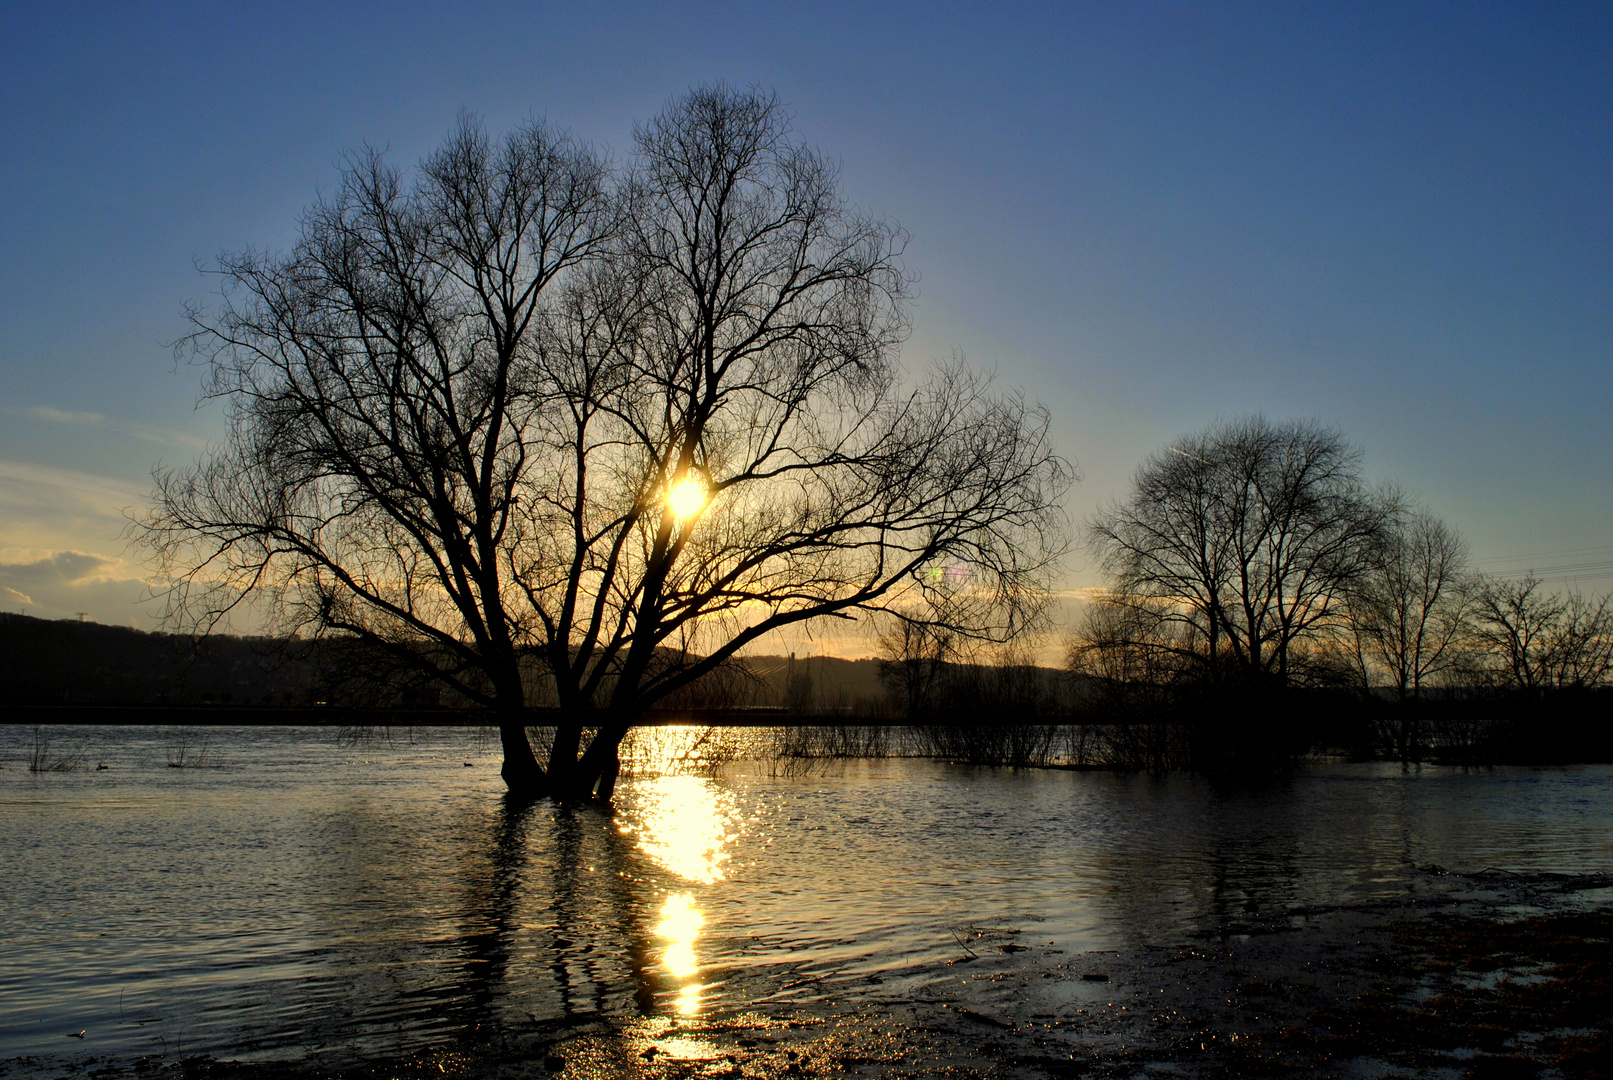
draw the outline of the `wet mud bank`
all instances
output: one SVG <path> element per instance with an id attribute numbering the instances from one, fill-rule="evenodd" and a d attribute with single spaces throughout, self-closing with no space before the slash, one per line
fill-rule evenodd
<path id="1" fill-rule="evenodd" d="M 206 1057 L 109 1060 L 89 1056 L 15 1059 L 0 1065 L 0 1077 L 88 1077 L 92 1080 L 417 1080 L 447 1076 L 489 1080 L 524 1078 L 956 1077 L 1317 1076 L 1559 1077 L 1586 1080 L 1613 1075 L 1613 875 L 1456 874 L 1425 866 L 1402 900 L 1265 914 L 1250 906 L 1199 938 L 1072 954 L 1036 940 L 1032 928 L 968 928 L 957 936 L 958 956 L 925 998 L 884 998 L 876 976 L 862 990 L 841 984 L 821 998 L 687 1016 L 587 1017 L 467 1030 L 449 1044 L 377 1060 L 252 1062 Z"/>

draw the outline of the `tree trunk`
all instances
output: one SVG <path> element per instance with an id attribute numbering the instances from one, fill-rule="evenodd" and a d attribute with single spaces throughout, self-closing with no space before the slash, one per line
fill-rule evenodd
<path id="1" fill-rule="evenodd" d="M 549 779 L 537 761 L 527 737 L 524 723 L 518 718 L 506 718 L 500 721 L 499 729 L 504 759 L 501 774 L 511 796 L 520 799 L 538 799 L 550 794 Z"/>
<path id="2" fill-rule="evenodd" d="M 563 787 L 565 782 L 562 778 L 576 766 L 583 724 L 572 718 L 572 712 L 563 708 L 562 719 L 556 728 L 550 754 L 549 771 L 552 783 L 557 787 Z"/>
<path id="3" fill-rule="evenodd" d="M 578 763 L 574 787 L 584 797 L 594 795 L 606 801 L 612 796 L 620 768 L 619 747 L 632 725 L 631 720 L 612 719 L 603 724 Z"/>
<path id="4" fill-rule="evenodd" d="M 597 797 L 602 801 L 608 802 L 613 796 L 615 786 L 620 769 L 619 753 L 613 749 L 602 767 L 600 777 L 596 787 Z"/>
<path id="5" fill-rule="evenodd" d="M 550 796 L 559 801 L 586 800 L 592 796 L 593 777 L 586 772 L 587 751 L 579 758 L 579 748 L 584 724 L 571 713 L 557 726 L 554 744 L 551 749 L 549 772 Z M 596 734 L 594 743 L 601 737 Z"/>

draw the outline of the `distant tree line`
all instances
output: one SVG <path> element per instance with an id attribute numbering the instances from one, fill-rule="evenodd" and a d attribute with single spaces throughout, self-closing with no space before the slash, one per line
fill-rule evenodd
<path id="1" fill-rule="evenodd" d="M 12 613 L 0 613 L 0 689 L 7 705 L 177 705 L 302 706 L 327 695 L 323 674 L 351 668 L 351 655 L 341 655 L 345 643 L 287 642 L 265 638 L 218 636 L 207 638 L 144 632 L 135 629 L 74 620 L 48 620 Z"/>
<path id="2" fill-rule="evenodd" d="M 1362 474 L 1360 453 L 1338 430 L 1307 422 L 1276 423 L 1259 416 L 1211 426 L 1150 457 L 1138 470 L 1129 497 L 1102 510 L 1089 524 L 1088 540 L 1107 578 L 1107 589 L 1089 608 L 1068 649 L 1068 668 L 1082 678 L 1093 711 L 1119 717 L 1150 717 L 1190 724 L 1197 763 L 1269 764 L 1311 748 L 1320 716 L 1352 718 L 1329 734 L 1408 761 L 1436 752 L 1448 757 L 1530 756 L 1529 740 L 1573 754 L 1606 752 L 1607 735 L 1587 726 L 1613 675 L 1613 603 L 1575 590 L 1553 591 L 1532 574 L 1519 579 L 1476 573 L 1463 541 L 1450 526 L 1391 486 L 1369 486 Z"/>

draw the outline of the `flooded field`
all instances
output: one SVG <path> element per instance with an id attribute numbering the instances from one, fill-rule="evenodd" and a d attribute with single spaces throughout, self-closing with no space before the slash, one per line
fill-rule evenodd
<path id="1" fill-rule="evenodd" d="M 1094 1040 L 1058 1023 L 1142 993 L 1150 957 L 1187 957 L 1304 939 L 1305 930 L 1449 904 L 1481 892 L 1494 912 L 1528 914 L 1540 906 L 1541 881 L 1573 880 L 1552 910 L 1605 907 L 1613 864 L 1613 768 L 1464 770 L 1373 765 L 1319 765 L 1265 789 L 1220 789 L 1202 778 L 964 768 L 921 759 L 858 760 L 799 770 L 747 759 L 692 774 L 678 767 L 691 732 L 660 732 L 620 790 L 615 813 L 505 805 L 496 740 L 472 730 L 434 729 L 353 743 L 326 729 L 56 729 L 42 752 L 31 729 L 5 728 L 0 743 L 0 1055 L 18 1075 L 202 1055 L 242 1062 L 300 1062 L 326 1068 L 522 1033 L 609 1032 L 629 1024 L 658 1038 L 711 1025 L 896 1016 L 913 1032 L 943 1016 L 1063 1060 Z"/>

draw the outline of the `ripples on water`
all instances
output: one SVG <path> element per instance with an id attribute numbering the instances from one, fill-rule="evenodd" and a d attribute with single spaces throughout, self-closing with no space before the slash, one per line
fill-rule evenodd
<path id="1" fill-rule="evenodd" d="M 1613 870 L 1613 769 L 1470 771 L 1327 765 L 1263 791 L 1224 791 L 1196 778 L 962 768 L 913 759 L 853 762 L 808 776 L 776 776 L 766 764 L 734 761 L 714 776 L 660 774 L 689 735 L 658 733 L 610 818 L 596 810 L 510 809 L 502 799 L 497 741 L 477 731 L 438 729 L 345 746 L 329 730 L 222 729 L 212 733 L 204 768 L 168 768 L 181 734 L 149 729 L 57 730 L 57 746 L 84 750 L 88 770 L 33 774 L 26 770 L 29 731 L 8 729 L 0 746 L 0 1058 L 79 1051 L 123 1057 L 204 1052 L 241 1059 L 313 1056 L 327 1060 L 405 1052 L 466 1029 L 593 1013 L 702 1015 L 796 1001 L 904 1001 L 945 995 L 958 978 L 959 942 L 977 931 L 1073 953 L 1212 936 L 1253 911 L 1297 919 L 1320 909 L 1404 895 L 1417 865 L 1578 872 Z"/>

